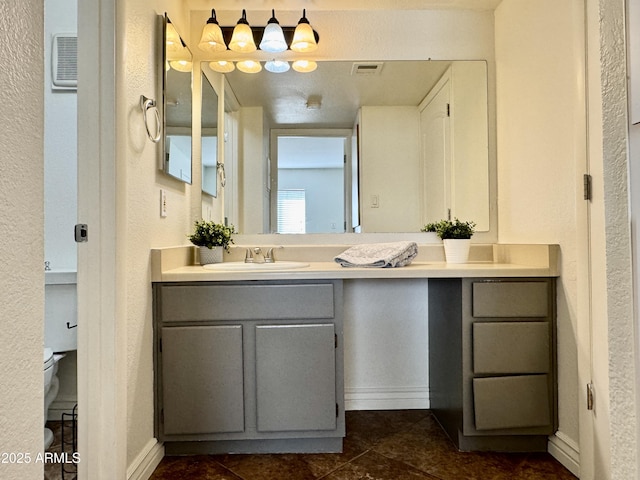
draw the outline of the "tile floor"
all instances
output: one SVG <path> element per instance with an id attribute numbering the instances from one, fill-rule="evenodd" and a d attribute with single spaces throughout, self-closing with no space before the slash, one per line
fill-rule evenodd
<path id="1" fill-rule="evenodd" d="M 65 463 L 64 466 L 65 473 L 63 474 L 61 463 L 46 462 L 44 468 L 44 480 L 76 480 L 76 467 L 71 463 Z M 54 440 L 52 444 L 46 451 L 58 454 L 58 459 L 62 458 L 61 454 L 62 452 L 62 426 L 63 422 L 59 421 L 49 421 L 46 426 L 51 429 L 54 435 Z M 68 454 L 70 459 L 73 452 L 72 445 L 72 422 L 67 420 L 64 424 L 65 443 L 65 447 L 64 451 Z"/>
<path id="2" fill-rule="evenodd" d="M 151 480 L 317 480 L 521 480 L 575 480 L 573 475 L 548 454 L 462 453 L 457 451 L 428 410 L 406 410 L 402 411 L 347 411 L 347 436 L 344 442 L 344 451 L 340 454 L 226 455 L 206 456 L 165 457 L 152 475 Z"/>

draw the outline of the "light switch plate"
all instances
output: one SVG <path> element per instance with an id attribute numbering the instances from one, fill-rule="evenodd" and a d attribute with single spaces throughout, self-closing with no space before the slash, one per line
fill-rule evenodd
<path id="1" fill-rule="evenodd" d="M 167 217 L 167 201 L 166 192 L 164 189 L 160 189 L 160 216 L 163 217 Z"/>

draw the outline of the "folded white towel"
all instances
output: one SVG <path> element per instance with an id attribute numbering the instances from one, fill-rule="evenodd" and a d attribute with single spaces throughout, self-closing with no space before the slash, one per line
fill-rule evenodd
<path id="1" fill-rule="evenodd" d="M 354 245 L 333 259 L 344 267 L 376 267 L 380 268 L 391 267 L 399 267 L 409 265 L 418 252 L 416 243 L 407 241 L 398 242 Z"/>

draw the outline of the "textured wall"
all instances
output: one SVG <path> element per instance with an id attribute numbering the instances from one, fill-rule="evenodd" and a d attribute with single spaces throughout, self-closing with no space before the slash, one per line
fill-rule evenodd
<path id="1" fill-rule="evenodd" d="M 43 381 L 42 358 L 44 317 L 43 176 L 43 52 L 42 34 L 43 28 L 43 6 L 41 0 L 26 0 L 22 2 L 3 2 L 0 12 L 0 81 L 0 100 L 3 110 L 0 120 L 0 204 L 3 208 L 0 217 L 0 264 L 2 268 L 0 288 L 0 371 L 3 375 L 0 393 L 0 452 L 29 453 L 32 459 L 30 464 L 0 463 L 0 476 L 3 480 L 42 479 L 43 464 L 32 462 L 43 447 Z"/>
<path id="2" fill-rule="evenodd" d="M 610 406 L 610 460 L 612 479 L 624 479 L 637 478 L 637 444 L 636 393 L 633 310 L 629 213 L 627 129 L 627 99 L 625 39 L 626 35 L 624 18 L 625 4 L 624 0 L 601 0 L 599 13 L 600 23 L 600 44 L 602 112 L 602 155 L 597 160 L 602 162 L 603 176 L 605 233 L 607 320 L 609 390 L 608 394 Z M 595 348 L 602 339 L 595 339 Z"/>
<path id="3" fill-rule="evenodd" d="M 188 26 L 187 15 L 183 11 L 182 2 L 175 0 L 161 0 L 150 2 L 143 0 L 118 0 L 117 62 L 116 83 L 117 95 L 117 161 L 120 216 L 126 226 L 122 233 L 125 247 L 119 251 L 120 267 L 126 282 L 119 286 L 118 296 L 124 302 L 126 314 L 124 319 L 127 339 L 127 458 L 128 466 L 154 442 L 153 427 L 152 301 L 149 259 L 151 248 L 185 243 L 192 224 L 191 211 L 192 201 L 200 205 L 199 186 L 193 186 L 171 179 L 157 169 L 159 144 L 152 144 L 147 137 L 139 107 L 140 94 L 161 100 L 157 77 L 157 15 L 167 13 L 180 31 L 186 33 Z M 166 189 L 169 215 L 165 218 L 160 218 L 160 188 Z M 198 199 L 192 199 L 195 191 Z"/>
<path id="4" fill-rule="evenodd" d="M 576 447 L 579 441 L 578 422 L 577 358 L 576 211 L 576 170 L 587 167 L 578 163 L 584 159 L 584 132 L 581 137 L 576 129 L 584 124 L 584 111 L 579 82 L 581 75 L 580 52 L 575 48 L 582 33 L 574 27 L 574 18 L 579 18 L 580 1 L 543 0 L 534 2 L 524 0 L 504 0 L 496 11 L 496 68 L 497 86 L 498 188 L 499 242 L 504 243 L 556 243 L 561 245 L 561 276 L 558 283 L 558 329 L 559 432 Z"/>

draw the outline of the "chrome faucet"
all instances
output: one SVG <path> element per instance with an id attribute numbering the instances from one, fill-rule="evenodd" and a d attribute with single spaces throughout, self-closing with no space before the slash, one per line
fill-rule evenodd
<path id="1" fill-rule="evenodd" d="M 246 250 L 244 262 L 247 263 L 265 263 L 265 258 L 260 247 L 253 248 L 247 248 Z"/>
<path id="2" fill-rule="evenodd" d="M 274 248 L 278 249 L 282 249 L 285 247 L 281 246 L 277 246 L 277 247 L 270 247 L 264 257 L 264 258 L 265 263 L 274 263 L 275 261 L 275 257 L 274 259 L 273 252 Z"/>
<path id="3" fill-rule="evenodd" d="M 285 248 L 283 246 L 269 247 L 265 254 L 260 247 L 248 248 L 246 250 L 244 262 L 247 263 L 273 263 L 276 261 L 273 252 L 274 248 L 279 249 Z"/>

